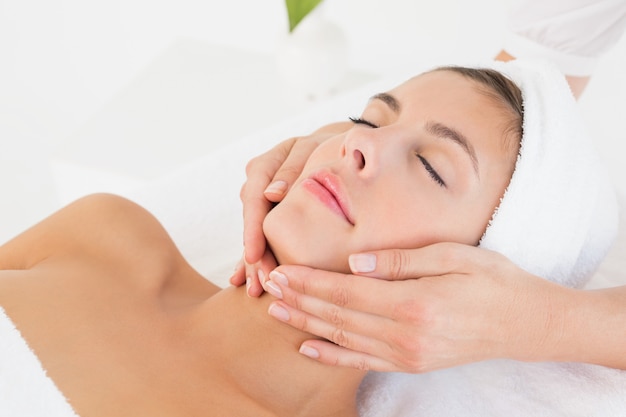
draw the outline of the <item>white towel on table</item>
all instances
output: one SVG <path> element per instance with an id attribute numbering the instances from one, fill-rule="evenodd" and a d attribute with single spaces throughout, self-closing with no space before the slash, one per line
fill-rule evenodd
<path id="1" fill-rule="evenodd" d="M 0 306 L 0 417 L 78 417 L 51 379 L 47 376 L 38 359 L 2 308 Z"/>
<path id="2" fill-rule="evenodd" d="M 594 365 L 569 363 L 526 363 L 509 360 L 493 360 L 417 375 L 389 373 L 369 373 L 362 384 L 359 393 L 360 417 L 621 417 L 626 416 L 626 372 Z"/>

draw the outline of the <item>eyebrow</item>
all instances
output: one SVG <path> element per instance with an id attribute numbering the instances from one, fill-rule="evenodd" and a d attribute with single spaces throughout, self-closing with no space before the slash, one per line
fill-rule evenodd
<path id="1" fill-rule="evenodd" d="M 459 145 L 467 153 L 471 160 L 476 175 L 479 176 L 478 161 L 475 150 L 472 145 L 463 134 L 456 130 L 439 122 L 428 121 L 425 126 L 426 131 L 431 134 L 440 138 L 445 138 L 451 140 Z M 400 113 L 401 107 L 400 102 L 395 97 L 388 93 L 379 93 L 370 98 L 384 101 L 394 113 Z"/>
<path id="2" fill-rule="evenodd" d="M 382 101 L 387 104 L 390 108 L 390 109 L 396 113 L 399 113 L 401 109 L 401 106 L 398 100 L 393 96 L 388 93 L 379 93 L 370 98 L 373 99 L 377 99 Z"/>
<path id="3" fill-rule="evenodd" d="M 435 136 L 449 139 L 461 146 L 462 149 L 467 153 L 471 160 L 476 175 L 479 176 L 478 163 L 476 153 L 471 143 L 459 131 L 437 122 L 430 121 L 425 124 L 426 131 Z"/>

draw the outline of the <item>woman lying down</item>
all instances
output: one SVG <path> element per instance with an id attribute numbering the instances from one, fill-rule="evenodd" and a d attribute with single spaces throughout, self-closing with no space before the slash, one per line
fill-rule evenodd
<path id="1" fill-rule="evenodd" d="M 56 402 L 60 415 L 91 417 L 140 416 L 357 416 L 356 393 L 365 371 L 323 365 L 297 352 L 301 342 L 311 337 L 271 318 L 266 312 L 274 299 L 269 293 L 257 298 L 247 298 L 244 287 L 219 289 L 190 267 L 156 219 L 138 205 L 114 195 L 93 195 L 78 200 L 0 247 L 0 305 L 2 309 L 2 340 L 24 339 L 56 388 L 45 398 L 27 378 L 41 379 L 41 374 L 12 380 L 17 395 L 4 404 L 17 415 L 37 403 Z M 348 273 L 348 254 L 384 248 L 408 248 L 446 241 L 475 245 L 484 240 L 506 253 L 505 241 L 514 241 L 525 259 L 507 253 L 522 264 L 539 250 L 533 230 L 517 236 L 494 237 L 510 223 L 533 224 L 534 208 L 554 204 L 579 204 L 582 215 L 575 225 L 585 223 L 597 208 L 595 197 L 577 200 L 569 185 L 603 191 L 604 174 L 589 162 L 570 170 L 545 167 L 553 161 L 568 160 L 568 166 L 582 158 L 593 159 L 585 144 L 556 129 L 537 133 L 526 116 L 548 114 L 534 80 L 557 86 L 554 91 L 571 101 L 565 82 L 548 68 L 511 64 L 488 64 L 496 69 L 444 67 L 420 75 L 391 90 L 373 96 L 350 130 L 326 141 L 313 153 L 295 187 L 267 216 L 263 229 L 278 262 L 302 264 Z M 609 214 L 582 231 L 592 245 L 578 247 L 572 264 L 586 275 L 598 264 L 600 255 L 592 262 L 578 262 L 579 252 L 603 253 L 610 243 L 615 216 L 611 217 L 611 190 L 606 190 L 607 199 L 602 205 Z M 9 363 L 0 378 L 12 378 L 23 370 L 24 352 L 0 352 Z M 542 223 L 542 241 L 571 228 L 569 215 Z M 519 193 L 528 204 L 521 210 L 505 206 L 509 198 L 521 202 Z M 564 185 L 550 188 L 552 202 L 543 202 L 543 183 Z M 536 267 L 555 269 L 549 258 Z M 534 152 L 539 142 L 543 150 Z"/>

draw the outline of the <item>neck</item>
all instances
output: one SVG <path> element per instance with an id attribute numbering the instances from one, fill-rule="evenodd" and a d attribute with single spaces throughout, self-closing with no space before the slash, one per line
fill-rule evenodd
<path id="1" fill-rule="evenodd" d="M 277 415 L 302 416 L 356 416 L 356 392 L 365 372 L 346 368 L 328 366 L 307 358 L 298 352 L 301 342 L 315 337 L 295 329 L 270 317 L 266 312 L 273 299 L 271 295 L 265 294 L 259 298 L 251 298 L 246 295 L 244 287 L 237 288 L 229 287 L 204 302 L 200 310 L 196 324 L 206 331 L 197 332 L 206 336 L 204 346 L 211 356 L 210 361 L 220 361 L 239 389 L 256 402 Z M 207 334 L 206 328 L 216 329 Z M 210 322 L 207 328 L 207 316 Z"/>

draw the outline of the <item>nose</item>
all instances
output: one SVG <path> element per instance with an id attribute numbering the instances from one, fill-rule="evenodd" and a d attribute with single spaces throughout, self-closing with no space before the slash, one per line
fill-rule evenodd
<path id="1" fill-rule="evenodd" d="M 360 176 L 365 177 L 376 176 L 382 167 L 387 155 L 390 151 L 388 142 L 386 147 L 385 144 L 386 141 L 380 131 L 382 129 L 352 129 L 346 136 L 344 142 L 344 158 L 346 163 L 353 169 L 357 171 Z"/>
<path id="2" fill-rule="evenodd" d="M 356 167 L 358 170 L 362 170 L 365 166 L 365 158 L 362 152 L 358 149 L 354 149 L 352 152 L 352 158 Z"/>

